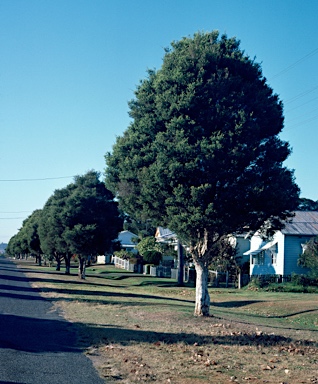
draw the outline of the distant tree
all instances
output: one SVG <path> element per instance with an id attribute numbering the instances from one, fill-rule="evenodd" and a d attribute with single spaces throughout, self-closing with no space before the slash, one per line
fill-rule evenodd
<path id="1" fill-rule="evenodd" d="M 62 189 L 56 190 L 52 196 L 48 199 L 43 208 L 42 215 L 38 231 L 43 252 L 50 257 L 53 257 L 56 262 L 56 271 L 60 270 L 62 260 L 64 259 L 65 263 L 65 274 L 70 275 L 70 269 L 72 254 L 68 248 L 66 241 L 63 236 L 64 231 L 63 214 L 65 207 L 67 197 L 71 192 L 72 188 L 69 186 Z"/>
<path id="2" fill-rule="evenodd" d="M 38 229 L 41 217 L 42 210 L 38 209 L 33 212 L 27 219 L 23 221 L 23 224 L 21 232 L 24 237 L 26 242 L 27 242 L 29 251 L 30 251 L 31 255 L 35 256 L 37 262 L 41 266 L 43 252 L 41 248 L 41 244 L 39 236 Z"/>
<path id="3" fill-rule="evenodd" d="M 70 252 L 77 255 L 79 259 L 79 276 L 85 279 L 85 268 L 87 259 L 91 256 L 101 255 L 108 251 L 112 250 L 113 241 L 118 238 L 118 234 L 122 229 L 123 221 L 119 214 L 117 204 L 114 200 L 112 193 L 106 189 L 105 184 L 99 180 L 100 174 L 94 171 L 89 171 L 85 175 L 75 177 L 74 183 L 70 187 L 70 192 L 66 198 L 65 202 L 65 206 L 62 213 L 62 221 L 64 229 L 62 236 L 65 241 Z"/>
<path id="4" fill-rule="evenodd" d="M 27 243 L 21 241 L 21 237 L 18 231 L 18 233 L 11 237 L 8 243 L 8 245 L 6 249 L 6 252 L 9 256 L 19 258 L 24 254 L 29 252 L 28 248 L 27 247 Z"/>
<path id="5" fill-rule="evenodd" d="M 16 235 L 12 236 L 8 243 L 7 252 L 9 255 L 18 258 L 22 258 L 27 257 L 27 256 L 31 251 L 29 245 L 28 236 L 27 236 L 25 228 L 27 227 L 25 225 L 26 219 L 23 223 L 22 227 L 21 227 Z"/>
<path id="6" fill-rule="evenodd" d="M 309 240 L 305 245 L 305 249 L 303 253 L 299 256 L 298 263 L 300 266 L 311 269 L 310 270 L 310 275 L 315 278 L 318 278 L 318 237 L 314 237 Z"/>
<path id="7" fill-rule="evenodd" d="M 289 145 L 278 137 L 283 127 L 283 106 L 262 75 L 261 67 L 240 50 L 239 41 L 214 32 L 200 33 L 173 43 L 171 49 L 167 49 L 161 69 L 148 71 L 148 77 L 139 84 L 135 93 L 135 99 L 129 103 L 132 122 L 122 136 L 118 137 L 112 152 L 106 155 L 106 185 L 116 196 L 123 211 L 137 219 L 151 218 L 153 225 L 161 225 L 175 232 L 182 243 L 187 246 L 195 264 L 197 274 L 195 315 L 209 316 L 210 300 L 208 289 L 208 267 L 218 255 L 217 243 L 229 234 L 263 227 L 264 232 L 281 228 L 285 220 L 297 206 L 299 193 L 292 171 L 284 167 L 283 163 L 290 153 Z"/>
<path id="8" fill-rule="evenodd" d="M 318 201 L 314 201 L 310 199 L 306 198 L 299 198 L 299 202 L 298 205 L 297 210 L 304 211 L 318 211 Z"/>

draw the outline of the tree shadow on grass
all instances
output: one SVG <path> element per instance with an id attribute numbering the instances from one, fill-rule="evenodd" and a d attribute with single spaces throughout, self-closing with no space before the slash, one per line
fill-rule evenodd
<path id="1" fill-rule="evenodd" d="M 4 288 L 0 293 L 2 297 L 8 297 L 13 299 L 34 300 L 44 300 L 53 302 L 64 301 L 72 301 L 106 305 L 110 304 L 115 305 L 136 306 L 148 306 L 160 304 L 161 305 L 171 305 L 172 301 L 174 306 L 184 306 L 184 304 L 189 304 L 193 305 L 194 302 L 190 300 L 184 300 L 166 297 L 140 294 L 97 291 L 69 290 L 66 289 L 46 288 L 37 289 L 20 287 L 14 287 L 11 290 L 9 285 L 8 288 Z M 73 296 L 65 297 L 43 297 L 39 295 L 39 292 L 55 293 L 60 294 L 70 294 Z"/>
<path id="2" fill-rule="evenodd" d="M 187 345 L 196 345 L 200 346 L 211 345 L 221 345 L 228 346 L 232 345 L 239 346 L 271 347 L 276 346 L 288 346 L 292 343 L 296 342 L 305 346 L 318 347 L 318 343 L 309 340 L 305 340 L 300 342 L 292 338 L 279 335 L 269 334 L 259 334 L 255 332 L 242 332 L 234 334 L 219 335 L 207 336 L 201 335 L 194 333 L 177 333 L 145 331 L 141 329 L 131 329 L 115 327 L 104 325 L 100 327 L 91 324 L 81 325 L 81 334 L 83 335 L 82 342 L 87 342 L 88 340 L 93 344 L 119 344 L 125 346 L 132 345 L 135 343 L 145 343 L 159 345 L 159 343 L 170 344 L 183 343 Z"/>
<path id="3" fill-rule="evenodd" d="M 265 301 L 261 300 L 247 300 L 245 301 L 235 301 L 217 302 L 212 302 L 211 305 L 216 307 L 225 308 L 237 308 L 253 304 L 257 303 L 261 303 Z"/>
<path id="4" fill-rule="evenodd" d="M 67 280 L 63 279 L 54 279 L 39 277 L 41 278 L 33 277 L 27 277 L 23 275 L 23 272 L 20 272 L 20 276 L 14 275 L 15 276 L 9 275 L 0 274 L 0 280 L 3 279 L 3 280 L 21 282 L 29 283 L 30 282 L 42 282 L 47 283 L 66 284 L 82 286 L 84 285 L 102 287 L 114 287 L 114 286 L 106 283 L 104 284 L 100 284 L 93 282 L 92 282 L 85 280 L 79 280 L 71 279 Z M 116 285 L 116 287 L 120 288 L 124 288 L 125 286 L 120 285 Z M 73 276 L 67 275 L 71 277 Z"/>

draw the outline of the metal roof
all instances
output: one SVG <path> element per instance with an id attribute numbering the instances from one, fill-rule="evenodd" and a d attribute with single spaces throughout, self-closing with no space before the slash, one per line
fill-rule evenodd
<path id="1" fill-rule="evenodd" d="M 282 230 L 282 233 L 286 235 L 318 235 L 318 211 L 296 211 L 294 216 L 291 220 L 286 222 L 285 226 Z"/>
<path id="2" fill-rule="evenodd" d="M 158 241 L 163 241 L 171 239 L 175 239 L 176 237 L 175 233 L 174 233 L 170 230 L 168 228 L 164 228 L 159 226 L 157 229 L 155 237 L 156 237 Z"/>

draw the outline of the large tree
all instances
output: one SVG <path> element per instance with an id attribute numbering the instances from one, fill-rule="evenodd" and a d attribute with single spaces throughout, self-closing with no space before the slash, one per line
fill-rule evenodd
<path id="1" fill-rule="evenodd" d="M 173 43 L 166 51 L 161 69 L 149 71 L 147 78 L 141 81 L 135 92 L 135 97 L 130 103 L 131 124 L 122 136 L 118 137 L 111 153 L 106 154 L 106 186 L 116 194 L 122 209 L 137 219 L 152 219 L 155 224 L 169 227 L 189 249 L 194 261 L 197 274 L 195 315 L 209 315 L 210 298 L 207 287 L 208 266 L 218 255 L 218 243 L 225 240 L 229 233 L 258 229 L 266 222 L 266 228 L 279 229 L 297 206 L 299 190 L 294 181 L 293 172 L 282 165 L 290 153 L 289 145 L 278 137 L 283 127 L 283 106 L 262 75 L 261 67 L 241 50 L 239 41 L 214 32 L 200 33 Z"/>

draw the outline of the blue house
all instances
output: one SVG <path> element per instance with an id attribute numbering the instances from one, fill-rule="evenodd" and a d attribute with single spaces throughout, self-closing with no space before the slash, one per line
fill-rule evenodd
<path id="1" fill-rule="evenodd" d="M 257 232 L 250 238 L 250 249 L 243 254 L 250 257 L 250 275 L 278 275 L 287 276 L 293 273 L 300 274 L 304 274 L 308 273 L 308 269 L 298 266 L 298 258 L 304 252 L 307 242 L 313 237 L 318 236 L 318 211 L 296 211 L 294 216 L 290 221 L 286 222 L 285 227 L 281 230 L 276 232 L 272 238 L 265 241 L 261 238 Z"/>

